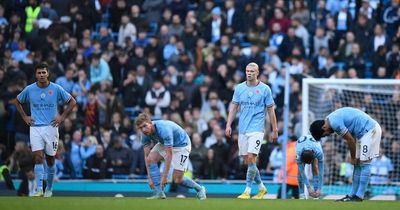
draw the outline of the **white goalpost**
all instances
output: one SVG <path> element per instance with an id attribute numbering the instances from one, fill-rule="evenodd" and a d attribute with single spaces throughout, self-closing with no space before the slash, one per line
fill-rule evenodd
<path id="1" fill-rule="evenodd" d="M 316 79 L 308 78 L 303 80 L 302 95 L 302 134 L 309 134 L 309 126 L 315 119 L 323 119 L 331 112 L 339 108 L 348 106 L 358 108 L 364 111 L 378 121 L 382 127 L 381 156 L 371 163 L 371 177 L 367 196 L 388 195 L 400 195 L 400 80 L 388 79 Z M 352 166 L 349 161 L 349 154 L 346 142 L 337 135 L 332 135 L 322 139 L 321 143 L 325 154 L 324 194 L 347 194 L 351 185 Z"/>

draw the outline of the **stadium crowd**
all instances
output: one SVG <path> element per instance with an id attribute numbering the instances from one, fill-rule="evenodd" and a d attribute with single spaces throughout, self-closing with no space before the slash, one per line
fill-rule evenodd
<path id="1" fill-rule="evenodd" d="M 241 179 L 245 178 L 243 160 L 238 156 L 237 131 L 229 139 L 224 135 L 227 113 L 235 85 L 245 80 L 244 68 L 250 61 L 260 65 L 260 80 L 270 86 L 275 100 L 280 139 L 283 140 L 283 102 L 285 71 L 290 71 L 290 135 L 294 138 L 301 135 L 301 96 L 302 78 L 308 77 L 323 78 L 383 78 L 400 79 L 400 0 L 295 0 L 291 1 L 275 0 L 264 1 L 260 0 L 113 0 L 3 0 L 0 7 L 0 165 L 7 165 L 14 176 L 25 177 L 33 170 L 33 160 L 29 147 L 29 129 L 10 102 L 25 86 L 35 80 L 33 67 L 44 60 L 49 64 L 51 81 L 60 85 L 77 99 L 77 106 L 60 127 L 60 139 L 56 162 L 58 170 L 57 179 L 68 178 L 129 178 L 145 177 L 145 169 L 140 135 L 136 130 L 133 122 L 138 113 L 145 111 L 150 112 L 155 119 L 169 119 L 181 125 L 189 134 L 192 140 L 191 165 L 190 170 L 195 178 L 210 179 Z M 281 145 L 268 143 L 264 140 L 258 164 L 262 174 L 277 182 L 282 158 Z M 334 144 L 328 141 L 323 145 L 326 157 L 326 182 L 347 181 L 346 172 L 340 172 L 340 163 L 346 163 L 346 152 L 337 153 L 344 144 Z M 387 130 L 384 142 L 386 154 L 385 161 L 389 160 L 391 165 L 386 164 L 391 179 L 400 181 L 400 129 Z M 400 111 L 400 97 L 392 97 L 392 102 Z M 400 113 L 393 113 L 393 121 L 400 122 Z"/>

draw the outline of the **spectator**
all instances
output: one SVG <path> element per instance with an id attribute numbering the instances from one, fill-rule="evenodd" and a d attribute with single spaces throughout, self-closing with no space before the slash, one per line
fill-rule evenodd
<path id="1" fill-rule="evenodd" d="M 103 51 L 106 50 L 107 46 L 108 46 L 109 42 L 114 42 L 114 41 L 110 33 L 108 28 L 105 26 L 101 26 L 99 32 L 99 37 L 98 39 L 101 45 L 101 48 Z"/>
<path id="2" fill-rule="evenodd" d="M 383 20 L 386 25 L 386 33 L 389 37 L 393 37 L 396 31 L 395 26 L 396 21 L 400 20 L 399 19 L 398 10 L 399 6 L 399 2 L 394 0 L 392 0 L 391 3 L 391 5 L 384 10 L 383 15 Z"/>
<path id="3" fill-rule="evenodd" d="M 98 144 L 95 148 L 95 153 L 88 158 L 84 167 L 84 172 L 83 177 L 87 179 L 102 179 L 106 178 L 106 172 L 107 172 L 106 168 L 107 160 L 105 157 L 104 153 L 104 149 L 102 145 Z"/>
<path id="4" fill-rule="evenodd" d="M 372 33 L 372 27 L 371 29 L 372 24 L 368 21 L 368 17 L 364 14 L 360 13 L 357 18 L 357 22 L 354 28 L 354 34 L 356 38 L 356 40 L 360 45 L 361 48 L 365 55 L 371 55 L 371 51 Z"/>
<path id="5" fill-rule="evenodd" d="M 123 96 L 123 103 L 125 107 L 134 107 L 135 111 L 139 111 L 140 107 L 144 104 L 144 93 L 142 87 L 138 84 L 137 83 L 135 70 L 131 70 L 130 72 L 129 70 L 127 77 L 123 82 L 122 90 Z M 131 96 L 136 96 L 134 97 Z"/>
<path id="6" fill-rule="evenodd" d="M 385 155 L 383 151 L 381 151 L 381 155 L 377 158 L 373 159 L 371 162 L 371 171 L 370 184 L 389 184 L 390 182 L 389 175 L 393 169 L 393 165 L 391 160 Z"/>
<path id="7" fill-rule="evenodd" d="M 272 151 L 270 156 L 269 157 L 269 162 L 270 162 L 269 166 L 273 172 L 273 180 L 271 180 L 275 183 L 278 183 L 280 170 L 283 163 L 283 158 L 282 147 L 280 143 L 279 145 L 275 147 Z"/>
<path id="8" fill-rule="evenodd" d="M 32 31 L 33 29 L 34 22 L 37 20 L 41 9 L 41 7 L 36 0 L 29 0 L 29 3 L 25 9 L 25 16 L 23 17 L 26 17 L 25 26 L 25 32 L 28 33 Z"/>
<path id="9" fill-rule="evenodd" d="M 272 28 L 276 27 L 278 27 L 273 25 L 276 23 L 280 26 L 279 27 L 281 32 L 286 33 L 288 30 L 291 24 L 291 23 L 290 19 L 286 16 L 285 17 L 284 11 L 280 8 L 275 8 L 274 11 L 274 15 L 269 21 L 268 26 L 270 31 L 277 31 Z"/>
<path id="10" fill-rule="evenodd" d="M 199 176 L 201 173 L 201 164 L 205 161 L 207 154 L 207 149 L 202 142 L 201 135 L 198 133 L 194 133 L 192 136 L 192 150 L 189 157 L 193 165 L 193 173 L 194 177 L 199 177 Z"/>
<path id="11" fill-rule="evenodd" d="M 156 23 L 160 22 L 161 18 L 162 10 L 164 6 L 162 5 L 164 4 L 163 0 L 145 0 L 142 5 L 142 8 L 145 13 L 145 16 L 148 22 L 151 23 Z"/>
<path id="12" fill-rule="evenodd" d="M 137 71 L 136 78 L 137 84 L 142 88 L 143 92 L 146 92 L 152 87 L 153 79 L 148 73 L 145 66 L 141 64 L 140 63 L 137 67 Z"/>
<path id="13" fill-rule="evenodd" d="M 289 141 L 287 145 L 286 156 L 286 179 L 287 189 L 286 187 L 287 193 L 291 190 L 291 196 L 296 199 L 299 199 L 299 185 L 297 177 L 299 173 L 296 158 L 296 145 L 297 137 L 293 136 L 291 137 L 290 138 L 290 143 Z M 279 181 L 282 182 L 283 177 L 283 172 L 282 167 L 279 174 Z M 280 188 L 278 189 L 277 198 L 280 199 L 281 197 L 281 193 L 282 189 Z"/>
<path id="14" fill-rule="evenodd" d="M 400 180 L 400 142 L 398 141 L 392 141 L 391 147 L 391 151 L 388 155 L 393 165 L 393 169 L 394 170 L 390 171 L 390 177 L 389 177 L 392 182 L 396 182 Z"/>
<path id="15" fill-rule="evenodd" d="M 296 19 L 300 21 L 301 25 L 306 26 L 308 25 L 310 18 L 310 12 L 307 8 L 304 3 L 304 0 L 295 0 L 293 3 L 294 9 L 293 7 L 293 12 L 291 16 L 291 20 L 292 20 Z"/>
<path id="16" fill-rule="evenodd" d="M 71 164 L 70 166 L 71 166 L 70 170 L 71 174 L 70 173 L 71 178 L 81 178 L 82 176 L 82 169 L 83 165 L 82 164 L 82 160 L 80 152 L 80 150 L 82 142 L 82 131 L 78 129 L 74 131 L 72 138 L 72 142 L 70 143 L 69 150 L 69 157 L 68 157 Z"/>
<path id="17" fill-rule="evenodd" d="M 113 88 L 119 91 L 121 91 L 123 86 L 123 82 L 127 77 L 128 71 L 134 69 L 134 65 L 133 64 L 132 59 L 130 59 L 127 53 L 123 51 L 120 51 L 115 55 L 109 63 L 110 63 L 110 68 L 113 80 Z"/>
<path id="18" fill-rule="evenodd" d="M 45 0 L 41 2 L 41 7 L 39 15 L 39 19 L 47 16 L 48 19 L 52 21 L 55 21 L 60 18 L 59 17 L 56 10 L 52 8 L 52 2 L 49 0 Z"/>
<path id="19" fill-rule="evenodd" d="M 113 146 L 107 150 L 106 154 L 107 160 L 107 168 L 108 172 L 112 175 L 129 175 L 132 162 L 132 151 L 123 144 L 123 140 L 120 136 L 116 135 L 113 139 Z"/>
<path id="20" fill-rule="evenodd" d="M 147 90 L 145 101 L 147 106 L 151 107 L 150 108 L 151 113 L 156 117 L 161 117 L 162 114 L 166 113 L 166 111 L 170 104 L 171 100 L 171 96 L 169 91 L 165 89 L 161 81 L 158 80 L 154 81 L 153 86 L 148 92 Z"/>
<path id="21" fill-rule="evenodd" d="M 4 7 L 1 3 L 0 6 L 0 30 L 3 34 L 4 33 L 6 26 L 9 24 L 7 19 L 8 18 L 4 17 Z"/>
<path id="22" fill-rule="evenodd" d="M 147 37 L 147 32 L 145 30 L 141 29 L 142 30 L 139 30 L 137 39 L 134 41 L 134 45 L 136 46 L 140 46 L 144 48 L 147 46 L 149 41 Z"/>
<path id="23" fill-rule="evenodd" d="M 400 66 L 400 55 L 399 44 L 394 44 L 392 47 L 391 51 L 387 53 L 386 58 L 387 72 L 387 74 L 391 79 L 392 77 L 393 79 L 395 70 Z"/>
<path id="24" fill-rule="evenodd" d="M 114 113 L 119 113 L 119 123 L 121 123 L 121 120 L 124 115 L 124 109 L 123 104 L 121 98 L 116 95 L 114 91 L 110 89 L 106 89 L 105 92 L 106 101 L 105 105 L 105 110 L 106 114 L 105 118 L 105 123 L 109 123 L 112 122 L 113 117 Z"/>
<path id="25" fill-rule="evenodd" d="M 264 49 L 266 45 L 267 47 L 268 42 L 269 34 L 267 30 L 266 25 L 262 16 L 260 16 L 256 18 L 254 25 L 254 27 L 251 27 L 247 33 L 247 39 L 252 43 L 254 43 L 260 46 L 261 49 Z"/>
<path id="26" fill-rule="evenodd" d="M 71 94 L 73 90 L 74 84 L 73 78 L 74 76 L 75 70 L 72 68 L 67 68 L 64 75 L 65 76 L 61 76 L 56 79 L 55 83 L 59 85 L 64 88 L 67 92 Z"/>
<path id="27" fill-rule="evenodd" d="M 26 50 L 26 46 L 25 41 L 21 40 L 19 41 L 18 42 L 18 49 L 12 52 L 12 59 L 17 60 L 15 61 L 21 62 L 25 60 L 30 51 L 27 48 Z"/>
<path id="28" fill-rule="evenodd" d="M 135 42 L 136 38 L 137 29 L 136 28 L 129 20 L 129 16 L 127 14 L 123 14 L 121 17 L 121 23 L 119 28 L 118 37 L 118 46 L 125 48 L 126 46 L 125 42 L 127 38 L 128 37 L 129 37 L 131 42 Z"/>
<path id="29" fill-rule="evenodd" d="M 95 54 L 91 57 L 90 72 L 90 79 L 92 84 L 93 84 L 99 83 L 104 81 L 106 82 L 110 82 L 110 84 L 113 80 L 112 75 L 111 75 L 109 66 L 106 61 L 103 60 L 105 59 L 100 58 L 100 56 L 96 54 Z"/>
<path id="30" fill-rule="evenodd" d="M 235 33 L 240 32 L 243 30 L 241 29 L 243 25 L 241 12 L 239 7 L 236 7 L 235 2 L 234 0 L 228 0 L 226 1 L 225 2 L 225 6 L 226 22 L 226 26 L 231 28 L 234 34 Z"/>
<path id="31" fill-rule="evenodd" d="M 202 179 L 217 179 L 219 174 L 218 172 L 219 170 L 219 166 L 214 153 L 214 150 L 210 149 L 208 149 L 207 153 L 207 157 L 203 162 L 201 170 L 201 175 Z"/>
<path id="32" fill-rule="evenodd" d="M 136 27 L 137 31 L 149 31 L 149 27 L 147 19 L 144 17 L 143 16 L 140 10 L 140 6 L 136 4 L 133 4 L 130 9 L 130 20 L 132 24 Z M 135 41 L 134 39 L 133 41 Z"/>
<path id="33" fill-rule="evenodd" d="M 209 42 L 215 43 L 220 40 L 221 36 L 225 30 L 226 26 L 226 21 L 223 19 L 222 14 L 220 7 L 214 7 L 211 12 L 212 15 L 210 20 L 207 21 L 205 27 L 205 32 L 204 30 L 206 40 Z"/>
<path id="34" fill-rule="evenodd" d="M 142 143 L 140 137 L 140 132 L 136 132 L 136 134 L 130 136 L 130 146 L 133 152 L 131 171 L 131 174 L 138 175 L 144 175 L 146 170 L 145 167 L 144 152 Z"/>
<path id="35" fill-rule="evenodd" d="M 226 110 L 225 106 L 221 100 L 220 100 L 216 91 L 210 91 L 208 94 L 208 99 L 203 104 L 201 108 L 201 114 L 202 118 L 208 121 L 213 117 L 212 109 L 215 108 L 221 113 L 222 117 L 226 119 L 227 117 Z"/>
<path id="36" fill-rule="evenodd" d="M 352 45 L 352 51 L 350 55 L 346 58 L 346 67 L 351 68 L 349 69 L 354 68 L 359 78 L 365 78 L 365 61 L 362 56 L 359 44 L 356 43 Z"/>
<path id="37" fill-rule="evenodd" d="M 80 108 L 85 108 L 88 101 L 88 93 L 90 89 L 91 85 L 91 82 L 88 80 L 86 72 L 83 70 L 79 70 L 78 73 L 78 81 L 74 83 L 73 87 L 72 88 L 72 95 L 76 98 L 77 104 L 78 104 Z"/>
<path id="38" fill-rule="evenodd" d="M 118 32 L 118 31 L 120 27 L 120 23 L 122 15 L 125 15 L 128 11 L 126 0 L 116 0 L 118 1 L 113 1 L 111 6 L 110 11 L 109 21 L 111 24 L 113 33 L 114 32 Z"/>
<path id="39" fill-rule="evenodd" d="M 228 162 L 229 155 L 230 149 L 229 145 L 226 143 L 226 139 L 225 139 L 223 130 L 221 129 L 220 129 L 215 132 L 216 142 L 217 143 L 210 145 L 212 146 L 208 147 L 214 151 L 215 159 L 217 165 L 219 170 L 218 171 L 217 176 L 220 178 L 225 179 L 227 178 L 228 166 L 226 163 Z M 206 143 L 208 143 L 207 140 Z"/>
<path id="40" fill-rule="evenodd" d="M 178 17 L 180 16 L 176 14 L 172 16 L 172 23 L 168 26 L 169 30 L 168 30 L 171 35 L 175 35 L 179 37 L 181 37 L 184 31 L 184 27 L 181 22 L 182 22 L 180 17 Z"/>
<path id="41" fill-rule="evenodd" d="M 348 10 L 348 2 L 346 2 L 342 1 L 341 3 L 340 1 L 340 10 L 336 13 L 335 13 L 334 17 L 336 25 L 336 29 L 337 29 L 339 33 L 343 34 L 347 32 L 346 31 L 350 30 L 352 26 L 352 17 L 349 11 Z"/>
<path id="42" fill-rule="evenodd" d="M 282 43 L 278 45 L 278 53 L 279 57 L 283 60 L 286 60 L 291 54 L 292 56 L 292 51 L 295 47 L 299 47 L 303 50 L 304 49 L 303 42 L 300 38 L 296 36 L 294 27 L 290 27 L 288 30 L 287 35 L 285 35 L 281 42 Z"/>
<path id="43" fill-rule="evenodd" d="M 373 48 L 375 52 L 377 51 L 378 47 L 382 45 L 386 45 L 387 44 L 386 41 L 387 39 L 385 35 L 384 34 L 382 26 L 380 24 L 376 24 L 374 29 L 373 44 Z"/>

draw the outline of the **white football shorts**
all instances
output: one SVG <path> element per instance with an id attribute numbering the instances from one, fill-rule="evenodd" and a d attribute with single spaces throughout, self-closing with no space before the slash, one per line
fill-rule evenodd
<path id="1" fill-rule="evenodd" d="M 376 123 L 375 127 L 362 136 L 356 143 L 356 158 L 362 160 L 360 161 L 365 161 L 370 160 L 379 156 L 380 145 L 382 132 L 380 125 Z"/>
<path id="2" fill-rule="evenodd" d="M 58 146 L 59 136 L 58 127 L 48 126 L 40 126 L 36 127 L 30 127 L 30 142 L 33 153 L 35 151 L 44 150 L 45 154 L 49 155 L 50 156 L 55 156 Z"/>
<path id="3" fill-rule="evenodd" d="M 187 146 L 183 147 L 174 147 L 173 149 L 173 153 L 172 160 L 171 164 L 175 170 L 184 171 L 187 169 L 189 160 L 189 155 L 191 151 L 191 145 L 189 141 L 189 143 Z M 159 143 L 158 143 L 152 148 L 151 152 L 158 152 L 164 159 L 165 161 L 166 155 L 165 149 L 163 145 Z"/>
<path id="4" fill-rule="evenodd" d="M 258 155 L 261 147 L 262 142 L 264 137 L 264 133 L 260 132 L 250 132 L 252 133 L 240 134 L 239 135 L 238 143 L 239 151 L 239 155 L 243 156 L 244 155 L 248 155 L 246 154 L 250 153 Z"/>

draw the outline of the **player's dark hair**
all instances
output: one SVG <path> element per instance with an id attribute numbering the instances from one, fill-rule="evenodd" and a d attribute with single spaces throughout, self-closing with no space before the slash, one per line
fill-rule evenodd
<path id="1" fill-rule="evenodd" d="M 325 122 L 324 120 L 315 120 L 310 126 L 310 132 L 313 137 L 315 140 L 319 141 L 322 136 L 324 132 L 323 128 L 322 128 Z"/>
<path id="2" fill-rule="evenodd" d="M 314 152 L 311 150 L 304 150 L 301 155 L 301 157 L 300 157 L 302 162 L 306 164 L 311 164 L 315 157 Z"/>
<path id="3" fill-rule="evenodd" d="M 35 73 L 36 73 L 38 69 L 44 69 L 48 72 L 49 71 L 49 67 L 47 63 L 45 62 L 44 62 L 37 64 L 35 67 Z"/>

